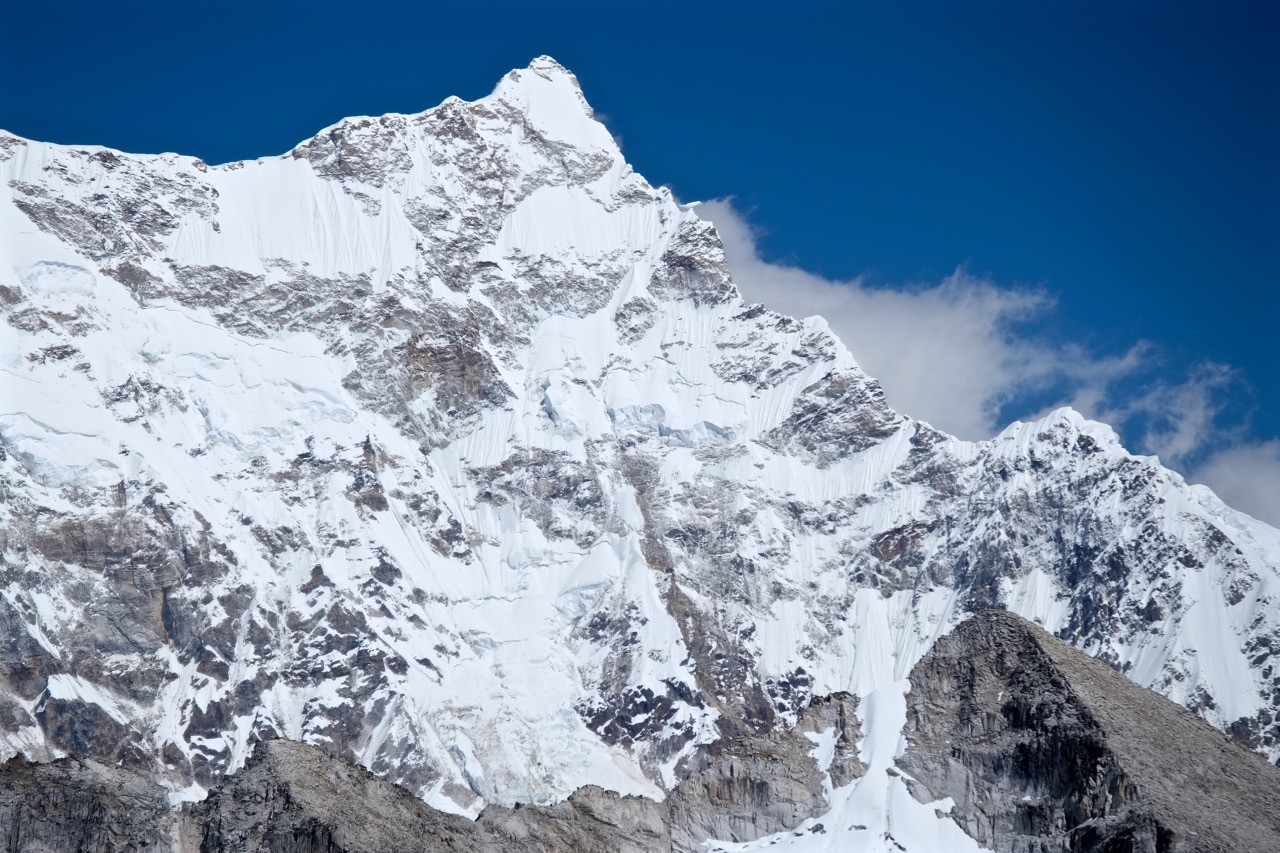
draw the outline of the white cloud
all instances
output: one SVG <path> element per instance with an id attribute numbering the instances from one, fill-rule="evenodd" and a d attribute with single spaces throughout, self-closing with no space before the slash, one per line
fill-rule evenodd
<path id="1" fill-rule="evenodd" d="M 1142 358 L 1143 345 L 1118 358 L 1095 360 L 1076 348 L 1054 348 L 1015 333 L 1015 326 L 1052 310 L 1055 301 L 1044 291 L 1006 289 L 959 271 L 937 284 L 891 289 L 868 286 L 861 278 L 839 283 L 791 266 L 767 262 L 759 257 L 755 236 L 747 222 L 727 200 L 700 204 L 698 213 L 716 224 L 736 283 L 747 301 L 758 301 L 784 313 L 800 317 L 821 314 L 867 372 L 880 380 L 893 407 L 965 439 L 983 439 L 999 431 L 1001 407 L 1016 397 L 1067 380 L 1076 385 L 1099 385 L 1132 370 Z"/>
<path id="2" fill-rule="evenodd" d="M 1028 322 L 1054 310 L 1054 297 L 1042 290 L 1004 288 L 960 270 L 939 283 L 891 288 L 870 286 L 865 280 L 833 281 L 793 266 L 761 259 L 754 230 L 728 199 L 700 204 L 698 214 L 716 224 L 736 283 L 745 299 L 794 316 L 822 315 L 867 372 L 881 381 L 889 401 L 897 410 L 963 438 L 986 439 L 1002 428 L 1010 406 L 1030 400 L 1072 406 L 1089 417 L 1113 424 L 1138 452 L 1159 454 L 1164 462 L 1212 488 L 1229 503 L 1270 523 L 1280 525 L 1280 441 L 1249 442 L 1243 424 L 1227 424 L 1228 402 L 1244 388 L 1242 378 L 1229 366 L 1200 364 L 1180 383 L 1159 377 L 1159 348 L 1141 340 L 1121 355 L 1104 356 L 1024 331 Z M 1035 411 L 1022 411 L 1020 417 L 1037 417 Z"/>
<path id="3" fill-rule="evenodd" d="M 1095 418 L 1117 424 L 1132 424 L 1138 426 L 1138 445 L 1146 452 L 1158 454 L 1166 464 L 1182 467 L 1203 457 L 1216 445 L 1244 440 L 1243 425 L 1227 426 L 1221 418 L 1233 394 L 1241 389 L 1242 381 L 1236 371 L 1224 364 L 1203 363 L 1193 368 L 1186 380 L 1174 384 L 1158 381 L 1141 391 L 1118 399 L 1116 394 L 1107 394 L 1108 389 L 1085 389 L 1091 396 L 1090 403 L 1080 408 Z"/>
<path id="4" fill-rule="evenodd" d="M 1191 471 L 1188 479 L 1208 485 L 1229 505 L 1275 526 L 1280 526 L 1280 438 L 1271 441 L 1243 443 L 1212 454 L 1200 465 Z"/>

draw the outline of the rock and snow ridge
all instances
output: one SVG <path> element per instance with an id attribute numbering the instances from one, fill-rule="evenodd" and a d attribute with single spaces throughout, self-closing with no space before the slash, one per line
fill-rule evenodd
<path id="1" fill-rule="evenodd" d="M 180 155 L 142 156 L 0 136 L 0 710 L 3 751 L 40 759 L 77 753 L 146 770 L 182 799 L 196 799 L 265 737 L 284 736 L 326 747 L 404 785 L 434 806 L 473 816 L 487 803 L 557 802 L 584 784 L 661 798 L 701 749 L 725 736 L 789 728 L 812 698 L 844 690 L 859 697 L 868 775 L 832 796 L 890 823 L 915 809 L 893 791 L 906 674 L 937 638 L 975 608 L 1000 603 L 1192 710 L 1274 760 L 1280 756 L 1280 535 L 1145 457 L 1128 455 L 1111 430 L 1064 409 L 980 443 L 962 442 L 896 413 L 819 317 L 798 321 L 740 301 L 713 227 L 631 170 L 566 69 L 541 57 L 474 103 L 451 99 L 424 113 L 343 120 L 283 156 L 214 167 Z"/>

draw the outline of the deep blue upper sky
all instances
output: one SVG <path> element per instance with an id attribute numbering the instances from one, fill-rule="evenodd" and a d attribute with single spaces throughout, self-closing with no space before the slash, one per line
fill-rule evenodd
<path id="1" fill-rule="evenodd" d="M 639 171 L 685 200 L 733 196 L 763 230 L 763 253 L 833 278 L 868 275 L 885 284 L 935 282 L 961 265 L 1006 286 L 1040 285 L 1059 296 L 1042 333 L 1118 353 L 1140 338 L 1159 342 L 1171 378 L 1206 360 L 1233 365 L 1251 387 L 1235 404 L 1251 414 L 1253 437 L 1280 436 L 1280 65 L 1280 7 L 1269 3 L 937 2 L 790 4 L 537 4 L 533 14 L 500 4 L 244 3 L 215 4 L 65 2 L 53 11 L 12 3 L 0 25 L 0 128 L 45 141 L 101 144 L 136 152 L 178 151 L 216 162 L 280 153 L 344 115 L 419 111 L 454 93 L 468 99 L 485 95 L 504 72 L 546 52 L 571 68 Z"/>

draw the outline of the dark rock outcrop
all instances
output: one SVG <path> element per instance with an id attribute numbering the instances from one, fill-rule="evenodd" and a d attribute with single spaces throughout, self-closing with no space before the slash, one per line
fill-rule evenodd
<path id="1" fill-rule="evenodd" d="M 993 609 L 980 613 L 940 640 L 912 671 L 906 734 L 909 746 L 900 764 L 926 791 L 916 791 L 918 798 L 951 797 L 956 803 L 952 816 L 975 840 L 1001 853 L 1032 853 L 1104 851 L 1209 851 L 1280 850 L 1280 770 L 1241 748 L 1199 718 L 1013 614 Z"/>
<path id="2" fill-rule="evenodd" d="M 176 817 L 170 813 L 165 790 L 137 773 L 89 760 L 64 759 L 47 764 L 35 764 L 17 757 L 0 766 L 0 848 L 27 853 L 55 853 L 59 851 L 81 851 L 85 853 L 135 853 L 170 850 L 178 827 Z"/>

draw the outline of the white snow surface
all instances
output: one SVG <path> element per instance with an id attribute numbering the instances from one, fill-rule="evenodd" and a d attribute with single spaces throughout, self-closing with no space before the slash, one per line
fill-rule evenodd
<path id="1" fill-rule="evenodd" d="M 1109 429 L 1064 409 L 980 443 L 963 442 L 896 414 L 819 317 L 798 321 L 740 302 L 712 227 L 631 170 L 567 70 L 542 57 L 473 104 L 451 99 L 427 113 L 343 120 L 287 155 L 215 167 L 179 155 L 143 156 L 0 137 L 0 596 L 4 620 L 46 667 L 7 696 L 31 716 L 53 701 L 98 709 L 127 732 L 178 799 L 202 796 L 200 780 L 241 766 L 257 737 L 279 734 L 335 748 L 444 809 L 475 816 L 486 802 L 556 802 L 584 783 L 659 798 L 676 780 L 680 758 L 717 737 L 717 718 L 740 707 L 732 691 L 763 691 L 787 726 L 808 697 L 843 690 L 860 696 L 867 776 L 831 793 L 831 813 L 775 838 L 713 849 L 976 850 L 945 815 L 949 804 L 915 802 L 896 774 L 911 666 L 973 607 L 1000 602 L 1224 727 L 1277 708 L 1264 640 L 1280 637 L 1280 534 L 1146 458 L 1129 456 Z M 45 758 L 66 751 L 33 722 L 0 735 L 0 751 Z M 748 672 L 718 675 L 713 651 L 728 642 L 750 660 Z M 681 620 L 680 600 L 709 628 L 696 638 Z M 628 712 L 645 695 L 672 701 Z"/>

